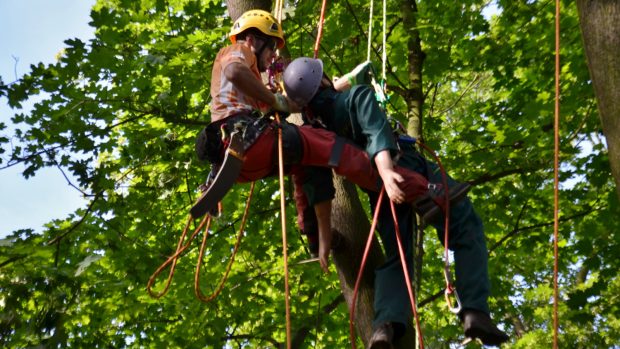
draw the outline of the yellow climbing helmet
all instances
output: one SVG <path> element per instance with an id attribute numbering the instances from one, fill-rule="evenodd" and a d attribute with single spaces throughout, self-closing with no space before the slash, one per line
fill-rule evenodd
<path id="1" fill-rule="evenodd" d="M 276 38 L 277 42 L 277 48 L 281 48 L 285 45 L 284 35 L 281 27 L 273 15 L 263 10 L 249 10 L 242 14 L 233 24 L 230 34 L 230 39 L 234 44 L 236 41 L 236 36 L 246 30 L 251 28 L 255 28 L 266 35 Z"/>

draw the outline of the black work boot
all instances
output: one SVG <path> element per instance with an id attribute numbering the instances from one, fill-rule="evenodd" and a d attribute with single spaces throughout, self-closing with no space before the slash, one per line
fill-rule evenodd
<path id="1" fill-rule="evenodd" d="M 374 330 L 374 331 L 369 344 L 369 349 L 394 349 L 392 344 L 394 335 L 394 330 L 391 323 L 384 323 Z"/>
<path id="2" fill-rule="evenodd" d="M 417 214 L 421 216 L 422 220 L 427 224 L 435 224 L 438 220 L 442 211 L 440 206 L 444 207 L 445 200 L 443 186 L 440 184 L 429 184 L 429 192 L 421 198 L 414 202 L 414 208 Z M 449 198 L 451 207 L 457 203 L 465 197 L 471 187 L 468 183 L 458 183 L 449 188 Z"/>
<path id="3" fill-rule="evenodd" d="M 464 333 L 466 337 L 480 339 L 484 345 L 493 346 L 498 346 L 509 339 L 508 335 L 496 327 L 489 315 L 480 311 L 468 309 L 463 311 L 461 318 L 463 322 Z"/>

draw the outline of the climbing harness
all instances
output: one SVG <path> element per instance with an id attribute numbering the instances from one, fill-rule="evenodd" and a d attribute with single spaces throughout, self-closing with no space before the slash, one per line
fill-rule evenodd
<path id="1" fill-rule="evenodd" d="M 190 213 L 193 218 L 199 218 L 215 209 L 217 205 L 234 184 L 239 176 L 243 165 L 243 161 L 244 149 L 241 129 L 236 129 L 231 135 L 227 149 L 223 160 L 219 167 L 217 174 L 201 195 L 194 205 L 190 208 Z"/>

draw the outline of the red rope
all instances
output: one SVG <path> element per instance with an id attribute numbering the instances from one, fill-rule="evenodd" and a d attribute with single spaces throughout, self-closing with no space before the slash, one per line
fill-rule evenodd
<path id="1" fill-rule="evenodd" d="M 326 6 L 326 0 L 323 0 L 321 9 L 319 22 L 318 27 L 318 31 L 316 40 L 314 48 L 314 59 L 318 58 L 318 53 L 323 33 L 323 27 L 325 14 Z"/>
<path id="2" fill-rule="evenodd" d="M 407 289 L 416 325 L 420 347 L 420 349 L 424 349 L 424 342 L 419 318 L 415 298 L 415 294 L 411 282 L 409 275 L 404 253 L 400 236 L 400 231 L 395 209 L 393 201 L 390 200 L 390 204 L 394 223 L 397 242 L 401 263 L 407 287 Z"/>
<path id="3" fill-rule="evenodd" d="M 416 142 L 431 155 L 439 166 L 442 177 L 442 185 L 444 189 L 444 197 L 445 207 L 443 207 L 445 219 L 444 224 L 444 276 L 446 285 L 445 292 L 446 301 L 450 311 L 456 314 L 460 312 L 461 308 L 460 300 L 452 281 L 450 269 L 449 252 L 449 236 L 450 214 L 450 198 L 446 172 L 439 158 L 431 148 L 420 142 Z M 454 295 L 457 303 L 456 307 L 453 306 L 449 296 Z"/>
<path id="4" fill-rule="evenodd" d="M 379 196 L 377 205 L 376 205 L 371 226 L 366 245 L 361 262 L 360 268 L 359 270 L 354 289 L 349 322 L 350 322 L 350 336 L 352 347 L 354 349 L 356 349 L 355 340 L 355 334 L 354 323 L 357 298 L 362 277 L 363 273 L 368 257 L 371 248 L 374 235 L 373 234 L 375 230 L 378 220 L 378 215 L 380 211 L 380 204 L 383 198 L 386 189 L 382 186 Z"/>
<path id="5" fill-rule="evenodd" d="M 386 189 L 382 187 L 375 209 L 371 226 L 355 285 L 353 295 L 350 317 L 350 337 L 353 349 L 356 349 L 355 340 L 355 333 L 354 324 L 357 299 L 363 273 L 372 244 L 375 229 L 378 223 L 378 216 Z M 404 252 L 400 235 L 400 231 L 395 209 L 394 204 L 390 199 L 391 210 L 395 228 L 395 232 L 399 255 L 411 306 L 414 317 L 420 345 L 420 349 L 424 349 L 424 345 L 423 336 L 415 299 L 415 295 L 409 275 Z"/>
<path id="6" fill-rule="evenodd" d="M 201 292 L 199 286 L 199 275 L 209 229 L 212 219 L 211 215 L 207 214 L 202 220 L 199 225 L 190 236 L 187 242 L 183 244 L 191 223 L 193 219 L 190 215 L 177 245 L 175 253 L 166 260 L 151 276 L 147 284 L 147 291 L 152 298 L 160 298 L 168 292 L 176 267 L 178 259 L 187 249 L 200 231 L 204 228 L 204 235 L 196 268 L 195 277 L 195 293 L 198 299 L 204 302 L 208 302 L 214 299 L 221 293 L 230 271 L 240 244 L 247 218 L 255 184 L 256 183 L 252 182 L 240 228 L 235 245 L 225 272 L 221 279 L 215 292 L 206 298 Z M 163 290 L 159 292 L 155 292 L 152 288 L 154 283 L 161 272 L 170 265 L 170 271 Z"/>

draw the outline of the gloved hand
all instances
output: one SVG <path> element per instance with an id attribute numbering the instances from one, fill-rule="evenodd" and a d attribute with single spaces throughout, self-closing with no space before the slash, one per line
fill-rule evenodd
<path id="1" fill-rule="evenodd" d="M 363 84 L 371 84 L 372 77 L 375 73 L 374 68 L 371 61 L 365 61 L 357 66 L 350 72 L 344 75 L 342 78 L 346 78 L 350 83 L 351 87 L 356 85 Z"/>
<path id="2" fill-rule="evenodd" d="M 273 109 L 280 112 L 288 113 L 290 112 L 290 108 L 289 103 L 286 97 L 280 93 L 275 93 L 274 95 L 275 99 L 275 103 L 272 106 Z"/>

